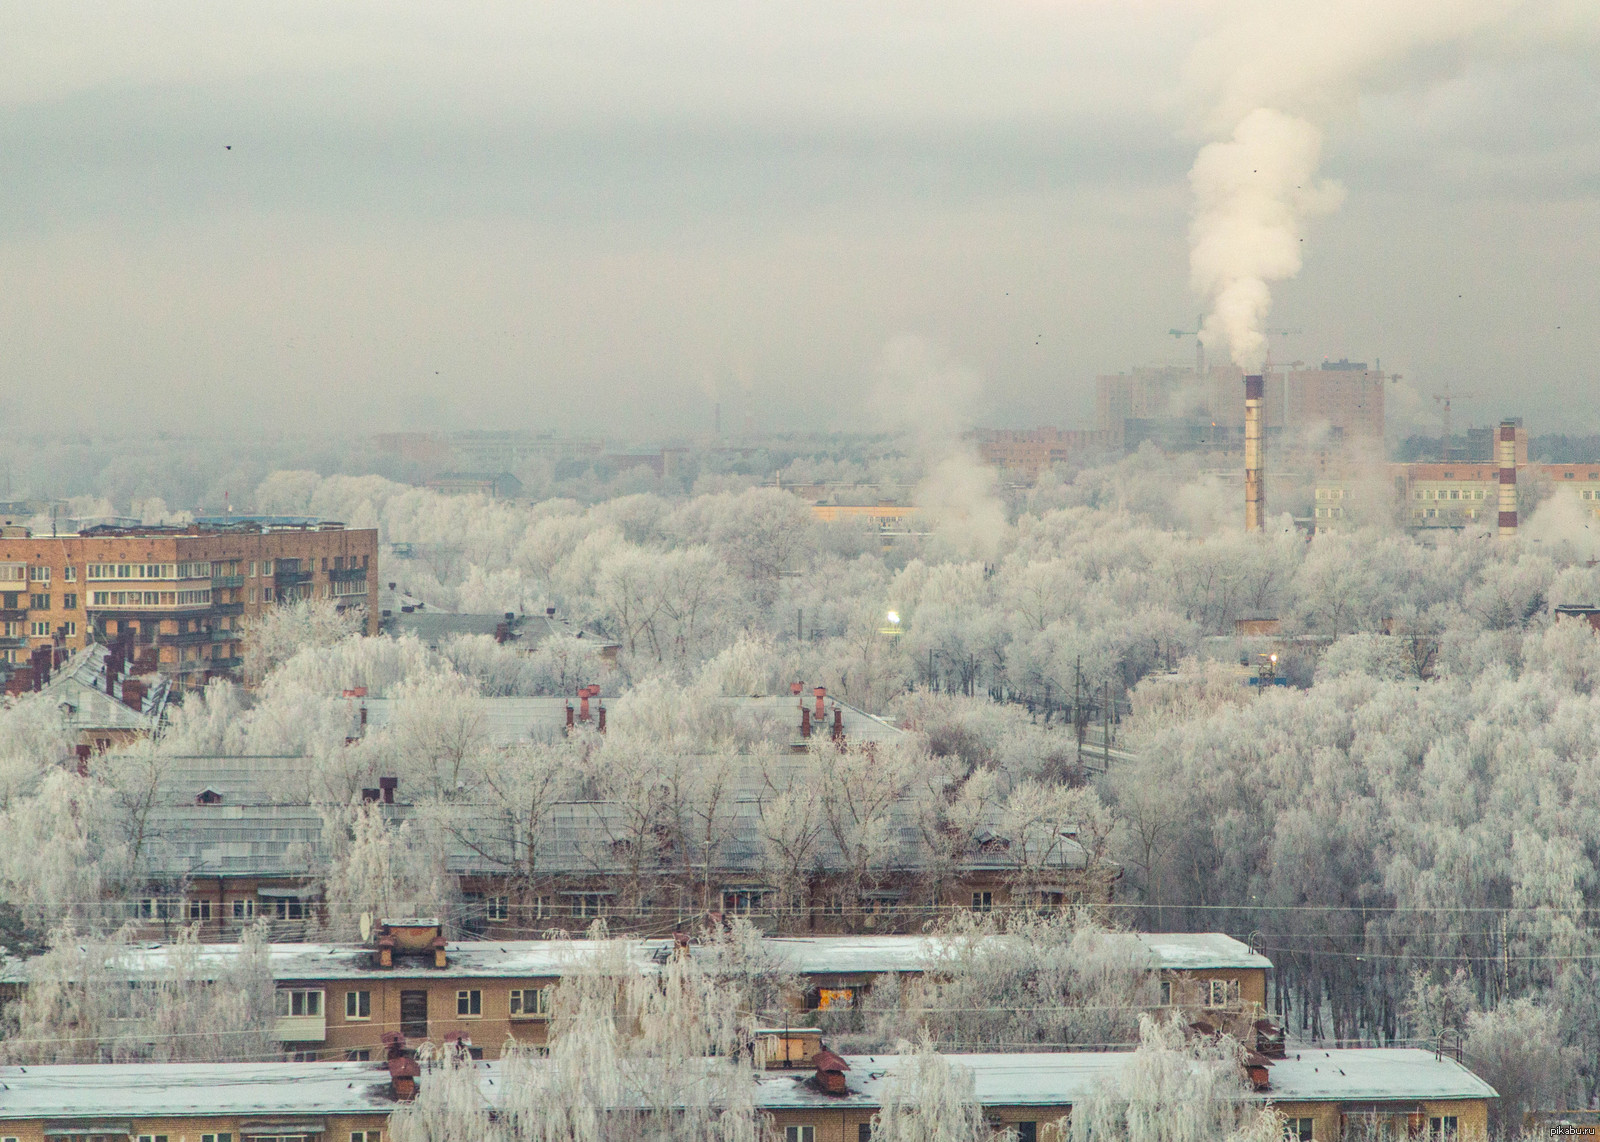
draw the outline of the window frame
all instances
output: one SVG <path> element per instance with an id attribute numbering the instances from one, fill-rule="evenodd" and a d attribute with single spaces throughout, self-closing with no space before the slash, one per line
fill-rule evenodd
<path id="1" fill-rule="evenodd" d="M 371 1020 L 371 991 L 366 989 L 350 989 L 345 991 L 345 1020 L 356 1022 L 366 1022 Z"/>
<path id="2" fill-rule="evenodd" d="M 550 1011 L 551 989 L 549 985 L 538 987 L 513 988 L 508 991 L 508 1012 L 510 1018 L 524 1020 L 548 1020 Z M 529 996 L 534 997 L 533 1007 L 529 1009 L 528 1002 Z"/>
<path id="3" fill-rule="evenodd" d="M 456 1014 L 458 1018 L 482 1018 L 482 989 L 459 989 L 456 994 L 457 1009 Z"/>

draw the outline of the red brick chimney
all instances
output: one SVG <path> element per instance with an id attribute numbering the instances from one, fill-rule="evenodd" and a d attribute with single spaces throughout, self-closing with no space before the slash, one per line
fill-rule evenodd
<path id="1" fill-rule="evenodd" d="M 824 704 L 827 692 L 825 687 L 819 686 L 814 688 L 813 692 L 815 699 L 815 717 L 820 721 L 824 716 Z"/>

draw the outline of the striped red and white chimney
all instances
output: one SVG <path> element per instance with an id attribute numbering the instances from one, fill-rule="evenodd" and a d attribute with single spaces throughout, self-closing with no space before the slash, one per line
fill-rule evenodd
<path id="1" fill-rule="evenodd" d="M 1265 509 L 1263 476 L 1264 460 L 1261 414 L 1264 397 L 1264 377 L 1260 375 L 1246 375 L 1245 380 L 1244 454 L 1245 478 L 1245 526 L 1248 533 L 1262 531 Z"/>
<path id="2" fill-rule="evenodd" d="M 1498 533 L 1501 540 L 1516 538 L 1518 530 L 1517 495 L 1516 432 L 1515 421 L 1502 421 L 1499 427 L 1497 444 L 1499 465 L 1498 480 Z"/>

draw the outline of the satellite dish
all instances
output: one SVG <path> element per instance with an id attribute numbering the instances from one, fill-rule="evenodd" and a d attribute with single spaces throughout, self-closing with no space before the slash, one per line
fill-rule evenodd
<path id="1" fill-rule="evenodd" d="M 371 912 L 363 912 L 360 917 L 360 928 L 361 938 L 364 943 L 370 941 L 373 927 L 373 918 Z"/>

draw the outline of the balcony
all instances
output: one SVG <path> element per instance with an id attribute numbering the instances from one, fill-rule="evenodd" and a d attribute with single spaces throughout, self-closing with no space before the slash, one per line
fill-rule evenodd
<path id="1" fill-rule="evenodd" d="M 213 590 L 241 588 L 244 584 L 244 575 L 232 575 L 230 576 L 213 576 L 211 581 Z"/>
<path id="2" fill-rule="evenodd" d="M 242 666 L 242 657 L 234 656 L 233 657 L 215 658 L 206 661 L 214 671 L 237 670 Z"/>
<path id="3" fill-rule="evenodd" d="M 213 639 L 213 632 L 209 630 L 200 630 L 177 633 L 157 633 L 157 644 L 161 646 L 190 646 L 210 643 Z"/>
<path id="4" fill-rule="evenodd" d="M 209 632 L 210 636 L 210 641 L 214 643 L 224 643 L 243 639 L 244 631 L 222 630 L 213 630 Z"/>
<path id="5" fill-rule="evenodd" d="M 0 609 L 0 621 L 7 622 L 17 622 L 24 621 L 27 617 L 29 612 L 24 609 Z"/>
<path id="6" fill-rule="evenodd" d="M 367 568 L 357 568 L 337 569 L 331 570 L 327 573 L 330 581 L 335 582 L 343 582 L 364 581 L 367 576 Z"/>
<path id="7" fill-rule="evenodd" d="M 285 571 L 276 571 L 274 578 L 274 585 L 280 588 L 308 583 L 313 579 L 311 570 Z"/>
<path id="8" fill-rule="evenodd" d="M 244 610 L 244 604 L 240 602 L 232 603 L 213 603 L 211 612 L 220 616 L 235 616 L 242 615 Z"/>
<path id="9" fill-rule="evenodd" d="M 0 649 L 27 649 L 29 645 L 29 640 L 25 637 L 0 637 Z"/>

